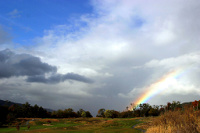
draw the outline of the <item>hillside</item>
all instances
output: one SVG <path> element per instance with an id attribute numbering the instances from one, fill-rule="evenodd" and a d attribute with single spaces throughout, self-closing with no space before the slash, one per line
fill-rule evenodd
<path id="1" fill-rule="evenodd" d="M 14 104 L 21 106 L 23 105 L 21 103 L 17 103 L 6 100 L 7 101 L 1 100 L 0 101 L 0 106 L 10 106 Z"/>
<path id="2" fill-rule="evenodd" d="M 24 105 L 23 104 L 10 101 L 6 100 L 7 101 L 1 100 L 0 101 L 0 106 L 8 106 L 15 105 L 15 104 L 20 106 Z M 46 108 L 43 108 L 49 112 L 53 112 L 54 110 Z"/>

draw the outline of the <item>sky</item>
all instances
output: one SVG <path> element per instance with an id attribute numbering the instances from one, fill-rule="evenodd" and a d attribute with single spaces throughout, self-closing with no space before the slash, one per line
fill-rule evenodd
<path id="1" fill-rule="evenodd" d="M 177 101 L 184 102 L 200 100 L 200 68 L 200 13 L 200 1 L 198 0 L 134 0 L 41 0 L 5 0 L 7 1 L 0 0 L 0 7 L 0 99 L 23 103 L 28 102 L 33 105 L 37 104 L 46 108 L 56 109 L 61 109 L 72 108 L 76 111 L 81 108 L 89 111 L 95 116 L 99 108 L 112 109 L 122 112 L 129 104 L 145 96 L 150 98 L 146 102 L 152 105 L 163 105 L 168 102 Z M 174 75 L 168 74 L 178 70 L 182 70 Z M 164 77 L 168 78 L 164 80 L 160 80 Z M 153 93 L 147 96 L 147 92 Z"/>

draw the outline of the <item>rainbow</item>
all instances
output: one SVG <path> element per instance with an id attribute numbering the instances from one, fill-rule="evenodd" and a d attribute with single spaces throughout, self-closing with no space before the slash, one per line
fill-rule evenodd
<path id="1" fill-rule="evenodd" d="M 169 72 L 161 78 L 155 82 L 145 89 L 145 93 L 143 94 L 137 99 L 133 102 L 134 104 L 130 105 L 128 109 L 131 110 L 137 106 L 142 103 L 147 103 L 150 99 L 159 94 L 162 92 L 172 84 L 185 72 L 184 69 L 177 69 Z"/>

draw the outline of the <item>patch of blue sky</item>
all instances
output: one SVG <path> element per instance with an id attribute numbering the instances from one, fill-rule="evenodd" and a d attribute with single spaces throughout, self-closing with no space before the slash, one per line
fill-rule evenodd
<path id="1" fill-rule="evenodd" d="M 45 1 L 37 0 L 21 0 L 15 1 L 11 0 L 8 0 L 4 1 L 0 1 L 0 16 L 1 16 L 6 19 L 0 20 L 0 24 L 6 27 L 10 27 L 13 36 L 13 40 L 15 44 L 16 43 L 23 45 L 33 45 L 30 41 L 36 37 L 41 37 L 45 34 L 44 33 L 45 30 L 49 30 L 58 25 L 73 25 L 72 17 L 73 18 L 78 19 L 81 15 L 86 14 L 90 14 L 93 10 L 90 4 L 90 0 L 43 0 Z M 84 22 L 79 22 L 79 26 L 75 26 L 73 27 L 73 31 L 80 30 L 81 27 L 87 26 L 88 25 Z M 17 14 L 13 14 L 17 16 L 18 17 L 12 17 L 10 13 L 19 13 Z M 68 32 L 73 32 L 71 31 L 65 31 Z"/>
<path id="2" fill-rule="evenodd" d="M 132 34 L 137 34 L 140 29 L 147 23 L 145 19 L 139 16 L 133 16 L 132 18 L 128 23 L 128 29 L 130 30 L 131 29 Z"/>
<path id="3" fill-rule="evenodd" d="M 145 19 L 137 15 L 133 16 L 129 23 L 130 28 L 135 29 L 136 30 L 140 28 L 146 23 Z"/>
<path id="4" fill-rule="evenodd" d="M 134 16 L 133 23 L 133 24 L 135 28 L 139 28 L 143 26 L 145 24 L 145 20 L 142 18 L 138 16 L 136 16 L 135 18 Z"/>

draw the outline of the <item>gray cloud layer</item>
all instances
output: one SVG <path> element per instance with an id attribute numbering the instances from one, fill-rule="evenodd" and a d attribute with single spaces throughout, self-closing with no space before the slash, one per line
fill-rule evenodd
<path id="1" fill-rule="evenodd" d="M 0 78 L 9 78 L 15 76 L 25 76 L 29 77 L 27 79 L 28 82 L 48 83 L 58 83 L 62 81 L 63 82 L 66 80 L 74 80 L 87 83 L 92 83 L 92 80 L 78 74 L 72 73 L 63 74 L 58 74 L 57 71 L 57 67 L 49 65 L 49 64 L 42 62 L 41 62 L 40 58 L 27 54 L 16 54 L 8 49 L 1 51 L 0 52 Z M 51 76 L 47 78 L 44 75 L 48 73 L 51 73 Z"/>
<path id="2" fill-rule="evenodd" d="M 94 82 L 90 79 L 80 75 L 73 73 L 68 73 L 63 75 L 61 74 L 57 74 L 53 75 L 48 78 L 47 78 L 43 75 L 32 76 L 28 77 L 27 81 L 30 82 L 34 82 L 47 83 L 51 83 L 51 84 L 55 83 L 64 82 L 66 80 L 74 80 L 87 83 L 91 83 Z"/>

